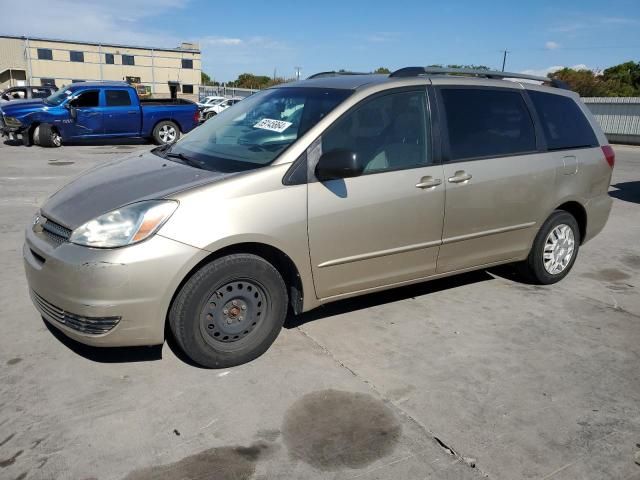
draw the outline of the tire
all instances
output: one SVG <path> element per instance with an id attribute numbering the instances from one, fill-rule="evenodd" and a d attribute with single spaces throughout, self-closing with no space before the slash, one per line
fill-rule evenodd
<path id="1" fill-rule="evenodd" d="M 283 325 L 288 309 L 288 298 L 286 285 L 277 270 L 263 258 L 250 254 L 233 254 L 215 260 L 205 265 L 193 275 L 182 287 L 174 300 L 169 313 L 169 324 L 178 345 L 189 358 L 199 365 L 209 368 L 225 368 L 246 363 L 262 355 L 276 339 Z"/>
<path id="2" fill-rule="evenodd" d="M 208 112 L 205 116 L 205 121 L 206 121 L 216 116 L 216 112 Z"/>
<path id="3" fill-rule="evenodd" d="M 40 146 L 50 148 L 56 148 L 61 146 L 62 140 L 58 132 L 50 124 L 44 123 L 39 125 L 38 130 L 38 140 L 37 142 Z"/>
<path id="4" fill-rule="evenodd" d="M 169 144 L 173 143 L 179 139 L 180 135 L 180 130 L 176 123 L 166 120 L 164 121 L 160 121 L 154 128 L 152 134 L 153 139 L 156 144 L 160 145 Z"/>
<path id="5" fill-rule="evenodd" d="M 546 285 L 555 283 L 563 279 L 570 271 L 577 257 L 581 240 L 581 236 L 579 226 L 575 218 L 570 213 L 560 210 L 555 210 L 541 227 L 535 239 L 531 250 L 527 259 L 519 265 L 519 272 L 523 279 L 531 283 Z M 558 243 L 555 251 L 557 255 L 553 255 L 554 241 Z M 556 233 L 561 233 L 561 238 L 557 237 Z M 562 259 L 558 263 L 556 259 Z M 545 254 L 547 259 L 545 264 Z"/>
<path id="6" fill-rule="evenodd" d="M 40 145 L 39 133 L 40 131 L 40 125 L 36 126 L 32 134 L 32 138 L 34 146 L 35 145 Z"/>

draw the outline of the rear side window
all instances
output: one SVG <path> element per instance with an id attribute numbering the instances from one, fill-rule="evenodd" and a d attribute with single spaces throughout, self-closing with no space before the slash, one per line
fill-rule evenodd
<path id="1" fill-rule="evenodd" d="M 446 115 L 446 120 L 448 131 L 450 160 L 455 160 L 520 154 L 536 151 L 536 142 L 534 125 L 525 102 L 520 92 L 511 90 L 456 88 L 442 88 L 441 93 Z"/>
<path id="2" fill-rule="evenodd" d="M 129 92 L 125 90 L 106 90 L 105 94 L 107 106 L 126 106 L 131 105 L 131 102 Z"/>
<path id="3" fill-rule="evenodd" d="M 32 97 L 35 98 L 45 98 L 49 96 L 50 94 L 50 90 L 46 88 L 41 88 L 36 87 L 32 88 Z"/>
<path id="4" fill-rule="evenodd" d="M 586 147 L 593 147 L 598 146 L 598 141 L 588 121 L 579 107 L 573 99 L 565 96 L 533 91 L 527 92 L 534 105 L 541 122 L 549 150 L 557 150 Z"/>

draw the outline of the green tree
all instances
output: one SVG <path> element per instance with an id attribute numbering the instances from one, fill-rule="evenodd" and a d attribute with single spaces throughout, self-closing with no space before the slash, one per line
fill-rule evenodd
<path id="1" fill-rule="evenodd" d="M 209 75 L 203 71 L 201 71 L 201 84 L 207 86 L 212 85 L 216 82 L 212 82 L 212 81 Z"/>
<path id="2" fill-rule="evenodd" d="M 384 67 L 379 67 L 372 73 L 379 74 L 390 74 L 391 72 L 388 68 Z"/>
<path id="3" fill-rule="evenodd" d="M 591 97 L 608 96 L 606 84 L 603 79 L 596 76 L 592 70 L 576 70 L 569 68 L 564 68 L 548 75 L 551 78 L 560 80 L 568 84 L 571 89 L 577 92 L 582 96 Z"/>
<path id="4" fill-rule="evenodd" d="M 623 97 L 634 96 L 640 96 L 640 63 L 629 61 L 605 69 L 601 74 L 597 74 L 590 70 L 576 70 L 569 68 L 564 68 L 548 75 L 551 78 L 555 78 L 566 82 L 570 88 L 585 97 L 594 96 L 619 96 Z"/>

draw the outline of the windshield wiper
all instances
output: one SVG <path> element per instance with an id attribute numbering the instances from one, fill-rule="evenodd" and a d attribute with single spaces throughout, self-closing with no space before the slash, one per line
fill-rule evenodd
<path id="1" fill-rule="evenodd" d="M 193 167 L 201 169 L 205 169 L 205 167 L 200 163 L 181 153 L 172 152 L 168 151 L 169 152 L 164 152 L 165 157 L 178 159 L 185 164 Z"/>

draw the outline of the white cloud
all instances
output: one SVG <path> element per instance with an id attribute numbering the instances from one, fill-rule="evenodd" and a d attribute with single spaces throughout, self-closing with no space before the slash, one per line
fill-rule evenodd
<path id="1" fill-rule="evenodd" d="M 293 76 L 293 67 L 296 63 L 297 50 L 284 42 L 270 37 L 257 35 L 248 37 L 237 38 L 219 37 L 204 37 L 195 40 L 200 43 L 202 50 L 203 70 L 214 79 L 220 81 L 234 80 L 240 74 L 245 72 L 272 76 L 275 68 L 279 76 L 289 77 Z"/>
<path id="2" fill-rule="evenodd" d="M 560 46 L 557 42 L 553 41 L 547 41 L 545 44 L 545 48 L 549 50 L 553 50 L 559 48 Z"/>
<path id="3" fill-rule="evenodd" d="M 546 77 L 548 74 L 553 73 L 566 67 L 567 66 L 558 65 L 552 66 L 546 68 L 538 69 L 530 69 L 524 70 L 520 73 L 531 75 Z M 569 68 L 576 70 L 590 70 L 588 66 L 584 64 L 576 64 L 578 65 L 569 66 Z"/>
<path id="4" fill-rule="evenodd" d="M 199 40 L 200 46 L 218 46 L 222 45 L 224 46 L 235 45 L 239 45 L 243 44 L 243 40 L 239 38 L 219 37 L 204 37 Z"/>
<path id="5" fill-rule="evenodd" d="M 361 38 L 367 42 L 372 43 L 385 43 L 392 42 L 398 39 L 400 33 L 394 32 L 390 32 L 383 31 L 379 32 L 373 32 L 362 37 Z"/>
<path id="6" fill-rule="evenodd" d="M 54 5 L 48 0 L 32 0 L 29 4 L 29 10 L 33 12 L 46 12 L 39 15 L 27 15 L 22 8 L 4 8 L 0 20 L 0 29 L 4 34 L 111 43 L 164 47 L 177 47 L 185 38 L 179 38 L 152 27 L 153 21 L 148 19 L 185 7 L 188 0 L 114 0 L 104 1 L 88 0 L 82 3 L 71 0 L 57 0 Z"/>

